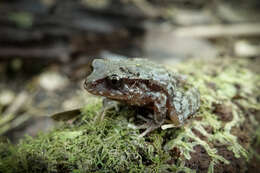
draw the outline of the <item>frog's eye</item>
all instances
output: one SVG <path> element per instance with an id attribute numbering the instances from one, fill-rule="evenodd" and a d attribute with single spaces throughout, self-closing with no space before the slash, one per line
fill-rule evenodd
<path id="1" fill-rule="evenodd" d="M 117 88 L 121 87 L 122 83 L 122 81 L 117 75 L 113 75 L 109 77 L 108 82 L 109 86 L 113 88 Z"/>

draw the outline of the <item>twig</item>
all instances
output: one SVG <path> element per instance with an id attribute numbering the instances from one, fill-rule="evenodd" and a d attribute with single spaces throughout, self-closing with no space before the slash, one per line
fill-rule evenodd
<path id="1" fill-rule="evenodd" d="M 10 125 L 8 125 L 12 120 L 16 118 L 16 114 L 20 109 L 26 102 L 28 100 L 28 96 L 27 92 L 24 91 L 20 93 L 14 101 L 12 105 L 8 107 L 6 111 L 2 113 L 2 115 L 0 121 L 0 125 L 1 129 L 4 128 L 8 127 Z M 4 127 L 1 127 L 2 126 Z"/>
<path id="2" fill-rule="evenodd" d="M 162 125 L 161 128 L 163 130 L 165 130 L 169 128 L 174 128 L 178 127 L 173 124 L 164 124 L 166 125 Z"/>
<path id="3" fill-rule="evenodd" d="M 10 47 L 0 47 L 0 57 L 3 58 L 10 58 L 17 57 L 17 56 L 24 59 L 32 58 L 41 59 L 53 59 L 57 57 L 60 61 L 64 62 L 68 61 L 70 52 L 70 49 L 67 47 L 63 46 L 63 47 L 58 45 L 58 46 L 49 47 L 35 48 L 28 48 Z"/>
<path id="4" fill-rule="evenodd" d="M 149 3 L 145 0 L 132 0 L 133 3 L 147 15 L 150 17 L 157 17 L 159 16 L 159 12 L 157 8 L 154 7 Z"/>
<path id="5" fill-rule="evenodd" d="M 251 43 L 245 40 L 239 40 L 241 41 L 237 41 L 234 45 L 234 52 L 237 56 L 244 57 L 255 57 L 260 55 L 260 44 L 254 45 L 256 44 L 251 44 Z"/>
<path id="6" fill-rule="evenodd" d="M 8 107 L 6 111 L 3 114 L 3 116 L 13 115 L 17 113 L 21 107 L 25 104 L 27 99 L 29 96 L 27 92 L 24 91 L 20 93 L 14 101 L 12 105 Z"/>
<path id="7" fill-rule="evenodd" d="M 1 127 L 0 128 L 0 135 L 4 134 L 5 133 L 9 130 L 17 127 L 28 120 L 28 119 L 32 117 L 33 116 L 26 114 L 28 113 L 25 113 L 21 115 L 17 117 L 17 118 L 10 122 L 5 124 Z"/>
<path id="8" fill-rule="evenodd" d="M 213 38 L 217 37 L 234 36 L 247 36 L 260 35 L 260 23 L 247 23 L 241 24 L 243 23 L 239 24 L 230 24 L 220 25 L 222 24 L 216 25 L 203 25 L 199 26 L 183 27 L 177 28 L 173 33 L 174 36 L 187 37 L 196 37 Z"/>

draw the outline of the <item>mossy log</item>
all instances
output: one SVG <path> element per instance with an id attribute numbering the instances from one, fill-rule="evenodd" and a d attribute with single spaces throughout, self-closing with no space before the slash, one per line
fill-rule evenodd
<path id="1" fill-rule="evenodd" d="M 187 75 L 188 81 L 198 88 L 201 94 L 201 106 L 197 114 L 188 120 L 181 128 L 159 129 L 154 131 L 143 138 L 137 138 L 141 131 L 134 128 L 138 121 L 135 117 L 135 109 L 123 107 L 118 111 L 110 110 L 103 121 L 98 123 L 93 120 L 101 107 L 101 100 L 93 97 L 93 102 L 82 109 L 81 115 L 72 123 L 67 123 L 48 133 L 39 134 L 36 138 L 27 137 L 16 146 L 6 143 L 0 143 L 0 172 L 116 172 L 237 172 L 246 172 L 252 159 L 260 159 L 255 150 L 260 143 L 260 136 L 258 124 L 260 106 L 259 102 L 260 76 L 248 69 L 249 62 L 245 60 L 220 59 L 211 62 L 199 61 L 192 61 L 181 64 L 177 67 L 168 67 Z"/>

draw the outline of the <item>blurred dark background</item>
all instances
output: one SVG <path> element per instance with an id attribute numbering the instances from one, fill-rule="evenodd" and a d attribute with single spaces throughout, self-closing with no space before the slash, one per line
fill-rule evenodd
<path id="1" fill-rule="evenodd" d="M 120 57 L 130 58 L 135 57 L 146 57 L 162 63 L 175 64 L 185 60 L 202 58 L 208 60 L 216 58 L 249 58 L 252 62 L 252 69 L 258 70 L 260 53 L 260 0 L 233 0 L 227 1 L 221 0 L 95 0 L 4 0 L 0 2 L 0 134 L 15 143 L 26 134 L 33 136 L 39 132 L 51 129 L 55 124 L 48 116 L 56 112 L 80 107 L 88 102 L 88 95 L 82 88 L 82 82 L 90 71 L 89 65 L 92 59 L 97 57 L 101 58 Z"/>

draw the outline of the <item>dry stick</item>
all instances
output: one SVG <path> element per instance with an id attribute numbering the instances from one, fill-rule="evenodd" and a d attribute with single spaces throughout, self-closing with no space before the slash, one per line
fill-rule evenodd
<path id="1" fill-rule="evenodd" d="M 32 117 L 32 114 L 28 112 L 28 111 L 18 116 L 17 115 L 18 111 L 23 107 L 31 104 L 33 96 L 28 94 L 28 92 L 24 91 L 22 91 L 17 97 L 14 101 L 12 105 L 8 107 L 6 111 L 3 114 L 3 118 L 0 119 L 0 135 L 4 134 L 6 132 L 11 129 L 18 127 L 20 125 L 25 122 Z"/>
<path id="2" fill-rule="evenodd" d="M 58 60 L 64 62 L 68 61 L 70 53 L 71 50 L 68 47 L 64 46 L 63 47 L 58 45 L 58 46 L 38 48 L 28 48 L 10 47 L 0 47 L 0 57 L 3 59 L 7 59 L 15 57 L 17 57 L 17 56 L 23 59 L 31 59 L 32 57 L 35 59 L 39 58 L 40 59 L 52 59 L 56 57 L 58 57 Z"/>
<path id="3" fill-rule="evenodd" d="M 0 121 L 0 126 L 1 126 L 11 121 L 12 120 L 17 116 L 15 115 L 26 102 L 26 99 L 27 101 L 29 94 L 28 96 L 27 92 L 24 91 L 20 93 L 16 98 L 11 106 L 10 105 L 4 113 L 3 111 L 2 117 Z"/>
<path id="4" fill-rule="evenodd" d="M 230 24 L 220 25 L 222 24 L 214 25 L 203 25 L 199 26 L 183 27 L 178 28 L 172 33 L 174 36 L 185 37 L 193 37 L 212 38 L 230 36 L 247 36 L 260 35 L 260 23 L 242 23 L 240 24 Z"/>
<path id="5" fill-rule="evenodd" d="M 27 100 L 28 96 L 29 96 L 27 92 L 24 91 L 20 93 L 14 101 L 12 105 L 8 107 L 6 111 L 2 114 L 5 116 L 12 114 L 14 114 L 24 105 L 26 100 Z"/>
<path id="6" fill-rule="evenodd" d="M 260 55 L 260 44 L 255 45 L 250 43 L 250 42 L 243 40 L 241 41 L 237 41 L 234 45 L 234 52 L 237 56 L 244 57 L 252 57 Z"/>
<path id="7" fill-rule="evenodd" d="M 18 117 L 12 121 L 8 123 L 2 125 L 4 126 L 0 127 L 0 135 L 4 134 L 5 133 L 9 130 L 17 127 L 28 120 L 28 119 L 32 117 L 32 116 L 26 113 L 22 114 Z"/>
<path id="8" fill-rule="evenodd" d="M 155 17 L 159 16 L 159 11 L 158 9 L 154 7 L 149 3 L 145 0 L 132 0 L 134 4 L 146 14 L 150 17 Z"/>

